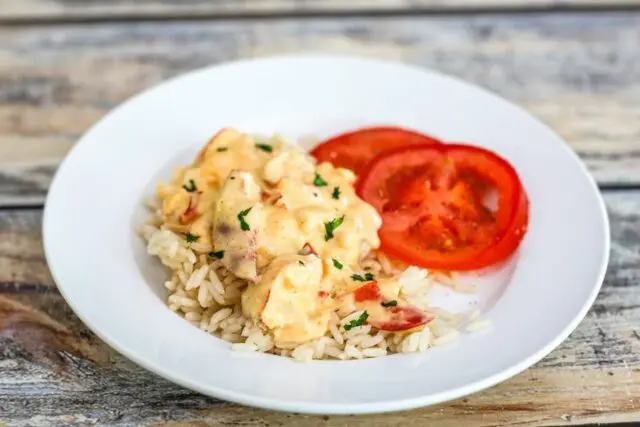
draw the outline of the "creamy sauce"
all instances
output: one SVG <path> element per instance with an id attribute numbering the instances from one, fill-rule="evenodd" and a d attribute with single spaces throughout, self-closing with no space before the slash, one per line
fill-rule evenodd
<path id="1" fill-rule="evenodd" d="M 364 251 L 380 246 L 377 234 L 381 221 L 375 209 L 357 197 L 353 187 L 355 176 L 348 170 L 334 167 L 328 163 L 316 165 L 312 159 L 295 147 L 289 147 L 277 136 L 263 143 L 231 129 L 224 129 L 210 140 L 191 166 L 177 170 L 170 184 L 158 186 L 157 193 L 163 202 L 162 213 L 166 226 L 201 244 L 210 245 L 213 251 L 224 251 L 222 263 L 237 276 L 248 280 L 249 284 L 242 296 L 243 313 L 268 327 L 278 341 L 303 342 L 326 334 L 331 311 L 345 302 L 344 296 L 362 284 L 350 279 Z M 342 270 L 336 267 L 334 260 L 343 265 Z"/>

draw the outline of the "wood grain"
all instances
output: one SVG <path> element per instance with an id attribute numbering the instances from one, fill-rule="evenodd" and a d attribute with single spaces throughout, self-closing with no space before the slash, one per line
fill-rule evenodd
<path id="1" fill-rule="evenodd" d="M 57 292 L 44 262 L 40 236 L 41 211 L 37 210 L 0 210 L 0 421 L 13 426 L 49 426 L 107 424 L 123 425 L 154 424 L 202 426 L 238 425 L 251 426 L 286 425 L 307 427 L 318 426 L 376 426 L 386 425 L 454 427 L 576 425 L 589 422 L 630 422 L 640 418 L 640 191 L 618 191 L 604 194 L 612 224 L 612 259 L 603 288 L 588 316 L 567 341 L 534 367 L 496 387 L 444 405 L 396 414 L 354 417 L 321 417 L 286 414 L 248 408 L 205 397 L 172 384 L 132 364 L 103 344 L 76 319 Z"/>
<path id="2" fill-rule="evenodd" d="M 41 203 L 57 165 L 80 135 L 111 108 L 141 90 L 184 71 L 233 59 L 304 50 L 351 53 L 400 60 L 434 68 L 485 86 L 518 103 L 550 125 L 578 152 L 602 185 L 634 185 L 640 183 L 640 61 L 640 13 L 610 13 L 606 14 L 544 14 L 438 17 L 317 19 L 303 20 L 245 20 L 214 22 L 126 23 L 110 24 L 13 27 L 0 28 L 0 206 L 31 205 Z"/>
<path id="3" fill-rule="evenodd" d="M 154 19 L 182 17 L 209 17 L 255 15 L 277 15 L 290 14 L 403 12 L 408 13 L 445 11 L 449 12 L 471 10 L 519 10 L 536 8 L 549 9 L 565 9 L 591 7 L 601 8 L 639 5 L 640 1 L 635 0 L 448 0 L 251 0 L 108 0 L 79 1 L 75 0 L 4 0 L 0 4 L 0 21 L 9 22 L 19 22 L 44 20 L 111 19 L 135 18 L 140 19 L 149 18 Z"/>

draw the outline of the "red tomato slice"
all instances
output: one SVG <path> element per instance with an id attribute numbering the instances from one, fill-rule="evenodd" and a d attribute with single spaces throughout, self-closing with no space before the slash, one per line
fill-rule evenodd
<path id="1" fill-rule="evenodd" d="M 528 228 L 529 202 L 525 192 L 523 191 L 520 198 L 512 223 L 505 233 L 501 240 L 477 257 L 474 261 L 474 263 L 483 267 L 498 263 L 508 258 L 517 248 L 520 244 L 526 233 Z"/>
<path id="2" fill-rule="evenodd" d="M 320 162 L 331 162 L 334 166 L 350 169 L 356 173 L 378 154 L 389 149 L 408 146 L 441 143 L 437 139 L 414 131 L 395 127 L 371 127 L 357 130 L 332 137 L 314 148 L 310 153 Z"/>
<path id="3" fill-rule="evenodd" d="M 360 287 L 354 291 L 354 296 L 355 302 L 372 301 L 382 301 L 382 296 L 379 287 L 375 281 L 372 281 Z"/>
<path id="4" fill-rule="evenodd" d="M 434 316 L 412 306 L 395 302 L 396 305 L 384 306 L 383 303 L 388 304 L 390 301 L 384 298 L 377 283 L 378 282 L 372 281 L 360 287 L 353 292 L 354 300 L 359 307 L 366 310 L 369 315 L 367 319 L 367 323 L 381 330 L 392 331 L 403 331 L 412 329 L 423 325 L 433 320 Z"/>
<path id="5" fill-rule="evenodd" d="M 379 155 L 363 171 L 359 177 L 357 187 L 358 195 L 377 209 L 384 221 L 379 233 L 382 251 L 405 262 L 422 267 L 446 270 L 474 270 L 502 261 L 516 250 L 525 234 L 528 221 L 528 201 L 516 172 L 508 162 L 490 151 L 477 147 L 455 144 L 441 144 L 428 146 L 399 148 Z M 493 211 L 488 205 L 488 199 L 493 192 L 497 193 L 497 208 Z"/>
<path id="6" fill-rule="evenodd" d="M 378 321 L 375 319 L 368 319 L 368 323 L 381 330 L 390 331 L 406 331 L 426 324 L 433 320 L 435 316 L 411 306 L 397 306 L 386 308 L 390 315 L 388 321 Z"/>
<path id="7" fill-rule="evenodd" d="M 181 224 L 187 224 L 193 222 L 199 215 L 197 208 L 200 198 L 200 193 L 193 193 L 190 197 L 188 209 L 179 217 Z"/>

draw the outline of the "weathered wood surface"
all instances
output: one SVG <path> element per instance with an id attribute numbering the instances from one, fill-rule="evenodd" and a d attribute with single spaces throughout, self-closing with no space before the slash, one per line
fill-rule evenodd
<path id="1" fill-rule="evenodd" d="M 116 0 L 102 1 L 52 0 L 3 0 L 0 4 L 0 21 L 9 22 L 19 22 L 45 20 L 111 19 L 197 17 L 286 15 L 291 14 L 403 12 L 407 13 L 475 10 L 528 10 L 535 8 L 552 10 L 556 9 L 624 7 L 640 5 L 640 0 L 372 0 L 199 0 Z"/>
<path id="2" fill-rule="evenodd" d="M 41 203 L 57 165 L 79 136 L 110 109 L 142 89 L 187 70 L 232 59 L 302 50 L 347 52 L 401 60 L 438 69 L 490 88 L 523 106 L 558 131 L 582 157 L 601 185 L 640 184 L 640 17 L 639 13 L 494 15 L 486 16 L 323 19 L 242 20 L 201 22 L 192 21 L 13 27 L 0 27 L 0 205 L 25 205 Z"/>
<path id="3" fill-rule="evenodd" d="M 285 414 L 242 407 L 208 398 L 165 381 L 127 361 L 103 344 L 76 319 L 57 292 L 44 262 L 40 234 L 41 211 L 37 210 L 0 210 L 0 421 L 13 426 L 59 426 L 71 424 L 140 424 L 190 422 L 197 426 L 241 425 L 250 426 L 281 425 L 310 426 L 433 425 L 447 427 L 575 425 L 590 422 L 626 422 L 640 419 L 640 195 L 639 191 L 607 192 L 605 197 L 612 222 L 612 259 L 603 289 L 588 316 L 566 342 L 534 367 L 506 382 L 483 392 L 441 406 L 394 414 L 352 417 L 320 417 Z"/>

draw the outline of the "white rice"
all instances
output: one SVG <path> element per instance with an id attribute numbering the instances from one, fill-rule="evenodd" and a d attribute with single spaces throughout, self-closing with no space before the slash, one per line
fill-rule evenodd
<path id="1" fill-rule="evenodd" d="M 314 346 L 310 344 L 305 344 L 299 346 L 295 348 L 291 354 L 292 358 L 297 361 L 308 361 L 312 360 L 314 353 Z"/>
<path id="2" fill-rule="evenodd" d="M 345 326 L 362 315 L 363 311 L 356 310 L 355 306 L 342 305 L 337 311 L 331 314 L 327 334 L 319 339 L 302 344 L 275 342 L 272 336 L 265 332 L 267 329 L 244 317 L 240 305 L 240 296 L 247 283 L 227 271 L 219 260 L 212 259 L 205 254 L 212 250 L 210 245 L 187 243 L 184 238 L 167 229 L 156 227 L 163 221 L 153 218 L 138 231 L 147 241 L 148 253 L 157 257 L 171 270 L 171 277 L 163 284 L 169 293 L 167 302 L 169 309 L 179 314 L 192 324 L 230 343 L 233 350 L 244 352 L 266 352 L 288 357 L 302 362 L 314 359 L 337 359 L 341 360 L 379 357 L 392 353 L 408 353 L 425 352 L 429 347 L 444 345 L 456 340 L 459 335 L 458 328 L 464 317 L 430 305 L 428 296 L 435 280 L 455 289 L 457 285 L 453 277 L 441 275 L 431 277 L 426 270 L 411 266 L 406 268 L 383 255 L 364 247 L 368 251 L 360 266 L 384 277 L 398 275 L 401 296 L 410 303 L 435 315 L 435 319 L 419 330 L 408 333 L 395 333 L 375 330 L 370 324 L 345 330 Z M 479 313 L 473 312 L 465 329 L 470 332 L 488 328 L 491 324 L 485 320 L 477 320 Z"/>
<path id="3" fill-rule="evenodd" d="M 236 343 L 231 345 L 231 349 L 235 351 L 242 352 L 254 352 L 258 350 L 257 346 L 253 344 L 243 343 Z"/>
<path id="4" fill-rule="evenodd" d="M 489 320 L 485 319 L 486 320 L 479 320 L 469 323 L 465 328 L 467 332 L 476 332 L 488 329 L 491 327 L 491 323 Z"/>
<path id="5" fill-rule="evenodd" d="M 440 346 L 448 344 L 458 339 L 459 333 L 460 332 L 454 329 L 452 329 L 445 334 L 438 337 L 433 341 L 433 345 L 436 346 Z"/>

